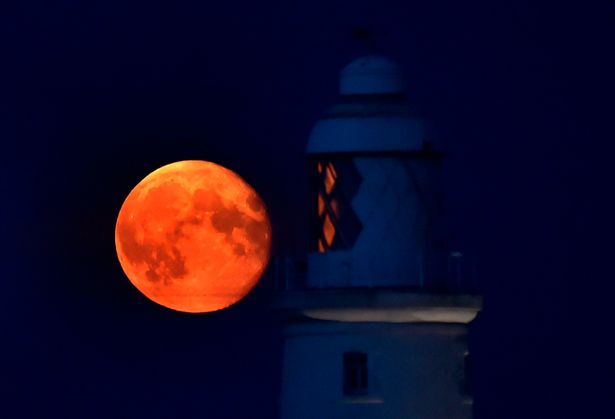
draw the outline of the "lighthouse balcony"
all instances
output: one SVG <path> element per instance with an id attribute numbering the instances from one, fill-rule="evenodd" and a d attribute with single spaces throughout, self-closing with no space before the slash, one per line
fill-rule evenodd
<path id="1" fill-rule="evenodd" d="M 376 277 L 370 286 L 348 284 L 344 286 L 334 283 L 308 281 L 307 264 L 289 259 L 277 258 L 274 263 L 276 298 L 275 296 L 274 308 L 287 312 L 291 315 L 305 316 L 316 319 L 356 322 L 451 323 L 469 323 L 481 308 L 482 300 L 478 293 L 478 285 L 473 270 L 465 270 L 453 263 L 449 264 L 448 271 L 441 276 L 430 280 L 424 280 L 413 285 L 386 285 L 385 280 L 380 286 Z M 458 262 L 460 252 L 453 252 L 453 262 Z"/>
<path id="2" fill-rule="evenodd" d="M 467 294 L 437 294 L 421 292 L 411 289 L 394 288 L 390 289 L 315 289 L 299 291 L 288 291 L 279 293 L 274 304 L 274 308 L 287 312 L 291 315 L 304 316 L 316 319 L 352 322 L 418 323 L 449 323 L 466 324 L 472 321 L 482 306 L 482 300 L 480 296 Z"/>
<path id="3" fill-rule="evenodd" d="M 358 272 L 354 274 L 347 269 L 324 269 L 320 271 L 313 268 L 319 265 L 304 260 L 300 260 L 287 257 L 276 257 L 273 261 L 272 271 L 274 278 L 274 288 L 279 292 L 287 292 L 348 289 L 379 289 L 398 290 L 420 294 L 467 294 L 472 295 L 479 294 L 480 286 L 476 265 L 471 255 L 457 251 L 452 251 L 446 258 L 442 257 L 439 263 L 432 264 L 432 269 L 402 274 L 395 272 L 391 274 L 382 273 Z"/>

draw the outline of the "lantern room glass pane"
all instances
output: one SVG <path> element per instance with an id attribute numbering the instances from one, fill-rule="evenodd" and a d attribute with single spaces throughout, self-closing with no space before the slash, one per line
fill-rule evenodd
<path id="1" fill-rule="evenodd" d="M 352 247 L 362 227 L 351 205 L 352 199 L 359 187 L 361 179 L 350 156 L 333 156 L 329 157 L 322 157 L 312 160 L 311 193 L 313 197 L 311 214 L 311 249 L 324 254 L 327 250 L 346 249 Z"/>

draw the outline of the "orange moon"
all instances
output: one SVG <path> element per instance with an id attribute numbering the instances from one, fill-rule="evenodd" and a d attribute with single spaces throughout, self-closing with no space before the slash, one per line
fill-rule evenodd
<path id="1" fill-rule="evenodd" d="M 271 226 L 265 205 L 255 190 L 233 171 L 211 162 L 193 160 L 176 162 L 164 166 L 147 175 L 128 195 L 119 212 L 115 230 L 116 251 L 122 268 L 132 284 L 151 300 L 165 307 L 179 311 L 195 313 L 216 311 L 232 305 L 247 295 L 260 279 L 268 263 L 271 245 Z"/>

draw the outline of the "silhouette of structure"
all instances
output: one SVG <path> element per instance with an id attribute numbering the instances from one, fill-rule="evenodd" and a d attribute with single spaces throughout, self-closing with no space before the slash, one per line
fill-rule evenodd
<path id="1" fill-rule="evenodd" d="M 306 275 L 283 275 L 275 305 L 286 317 L 281 404 L 281 418 L 286 419 L 343 418 L 382 418 L 463 419 L 472 417 L 472 400 L 467 387 L 467 327 L 481 308 L 481 300 L 474 292 L 473 284 L 458 274 L 456 267 L 461 253 L 447 253 L 440 213 L 440 167 L 442 154 L 434 147 L 425 128 L 406 100 L 400 67 L 382 56 L 365 56 L 354 61 L 341 71 L 339 100 L 313 128 L 306 149 L 310 174 L 310 247 Z"/>

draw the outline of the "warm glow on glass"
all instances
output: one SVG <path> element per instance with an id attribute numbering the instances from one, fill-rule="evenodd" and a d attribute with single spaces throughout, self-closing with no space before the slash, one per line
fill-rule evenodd
<path id="1" fill-rule="evenodd" d="M 318 242 L 318 250 L 320 253 L 324 253 L 325 251 L 325 249 L 321 239 L 319 239 Z"/>
<path id="2" fill-rule="evenodd" d="M 330 203 L 330 206 L 335 218 L 339 218 L 339 209 L 338 202 L 336 199 L 332 199 Z"/>
<path id="3" fill-rule="evenodd" d="M 325 217 L 323 227 L 323 231 L 326 242 L 328 246 L 330 246 L 334 238 L 335 234 L 335 228 L 328 214 Z"/>
<path id="4" fill-rule="evenodd" d="M 328 168 L 331 172 L 334 178 L 337 179 L 337 173 L 335 169 L 335 168 L 332 163 L 329 163 L 328 166 Z"/>
<path id="5" fill-rule="evenodd" d="M 325 189 L 327 194 L 330 194 L 333 189 L 334 188 L 337 175 L 335 170 L 332 164 L 330 163 L 329 163 L 326 168 L 325 173 Z"/>
<path id="6" fill-rule="evenodd" d="M 325 204 L 324 199 L 320 193 L 318 196 L 318 215 L 321 216 L 324 212 L 325 208 Z"/>
<path id="7" fill-rule="evenodd" d="M 318 241 L 318 251 L 322 253 L 326 252 L 331 246 L 334 240 L 336 233 L 335 222 L 340 218 L 340 211 L 338 198 L 334 192 L 336 186 L 338 174 L 334 166 L 331 162 L 327 163 L 317 162 L 316 167 L 319 174 L 318 177 L 321 183 L 317 197 L 317 207 L 318 215 L 321 225 L 321 237 Z M 321 189 L 324 185 L 324 191 Z"/>

